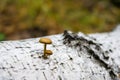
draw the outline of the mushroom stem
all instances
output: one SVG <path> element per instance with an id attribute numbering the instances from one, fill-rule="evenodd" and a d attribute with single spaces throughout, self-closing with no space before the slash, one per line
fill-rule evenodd
<path id="1" fill-rule="evenodd" d="M 44 56 L 43 54 L 44 58 L 48 57 L 46 55 L 46 46 L 48 45 L 44 44 Z"/>

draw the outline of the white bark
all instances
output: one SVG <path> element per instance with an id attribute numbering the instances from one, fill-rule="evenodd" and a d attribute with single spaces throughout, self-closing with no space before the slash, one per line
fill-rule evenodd
<path id="1" fill-rule="evenodd" d="M 96 60 L 92 58 L 90 58 L 90 55 L 85 50 L 83 51 L 78 51 L 77 49 L 70 47 L 67 46 L 63 44 L 63 35 L 61 34 L 57 35 L 49 36 L 45 36 L 49 38 L 53 41 L 52 45 L 47 45 L 47 49 L 49 49 L 53 51 L 53 55 L 51 55 L 48 59 L 44 59 L 42 58 L 43 52 L 43 44 L 42 44 L 38 42 L 40 38 L 36 38 L 23 40 L 15 41 L 6 41 L 0 42 L 0 80 L 113 80 L 110 75 L 108 70 L 103 66 Z M 109 65 L 107 66 L 113 66 L 110 68 L 112 68 L 115 73 L 115 74 L 119 75 L 119 72 L 115 66 L 119 66 L 120 68 L 120 46 L 120 28 L 119 28 L 114 31 L 109 33 L 93 34 L 88 35 L 93 37 L 98 40 L 95 42 L 103 44 L 102 49 L 104 51 L 111 49 L 112 51 L 111 53 L 107 54 L 105 54 L 111 58 L 107 61 L 103 60 L 104 61 Z M 85 37 L 89 39 L 90 38 L 83 35 L 80 33 L 77 35 Z M 118 80 L 119 80 L 118 76 L 117 75 Z M 95 53 L 98 55 L 100 54 Z M 113 61 L 114 58 L 114 63 Z"/>

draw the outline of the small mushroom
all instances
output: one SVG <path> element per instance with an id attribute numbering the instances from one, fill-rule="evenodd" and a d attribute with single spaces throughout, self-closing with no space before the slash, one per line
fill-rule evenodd
<path id="1" fill-rule="evenodd" d="M 52 55 L 54 53 L 50 50 L 46 50 L 45 53 L 48 55 Z"/>
<path id="2" fill-rule="evenodd" d="M 47 43 L 48 44 L 52 44 L 52 41 L 48 38 L 41 38 L 39 41 L 39 42 L 44 44 L 44 53 L 43 57 L 46 58 L 47 58 L 47 56 L 45 52 L 46 52 Z"/>

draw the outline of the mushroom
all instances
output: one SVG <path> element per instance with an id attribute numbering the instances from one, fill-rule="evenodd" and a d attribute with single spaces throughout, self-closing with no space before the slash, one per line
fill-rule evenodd
<path id="1" fill-rule="evenodd" d="M 46 49 L 45 54 L 50 55 L 52 55 L 53 54 L 51 50 L 47 50 Z"/>
<path id="2" fill-rule="evenodd" d="M 47 58 L 46 51 L 47 44 L 52 44 L 52 41 L 48 38 L 41 38 L 39 41 L 39 42 L 44 44 L 44 53 L 43 57 L 46 58 Z M 48 51 L 47 50 L 47 52 L 48 52 Z"/>

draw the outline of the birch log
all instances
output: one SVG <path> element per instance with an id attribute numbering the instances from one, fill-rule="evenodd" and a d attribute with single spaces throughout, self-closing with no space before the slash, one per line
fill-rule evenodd
<path id="1" fill-rule="evenodd" d="M 14 41 L 6 41 L 0 42 L 0 80 L 120 80 L 120 31 L 120 27 L 119 27 L 112 32 L 106 33 L 100 33 L 85 35 L 82 33 L 74 34 L 70 32 L 67 32 L 67 36 L 61 34 L 49 36 L 44 36 L 51 39 L 53 43 L 51 45 L 47 45 L 47 49 L 52 50 L 53 54 L 48 59 L 44 59 L 42 58 L 43 52 L 43 44 L 39 43 L 39 38 L 28 39 L 24 40 Z M 81 36 L 84 40 L 79 41 L 81 38 Z M 90 49 L 95 52 L 91 52 L 90 53 Z M 78 38 L 75 38 L 77 34 Z M 78 46 L 77 42 L 78 43 L 80 44 Z M 98 46 L 98 49 L 95 47 Z M 90 43 L 91 45 L 87 44 Z M 100 49 L 99 51 L 97 50 Z"/>

